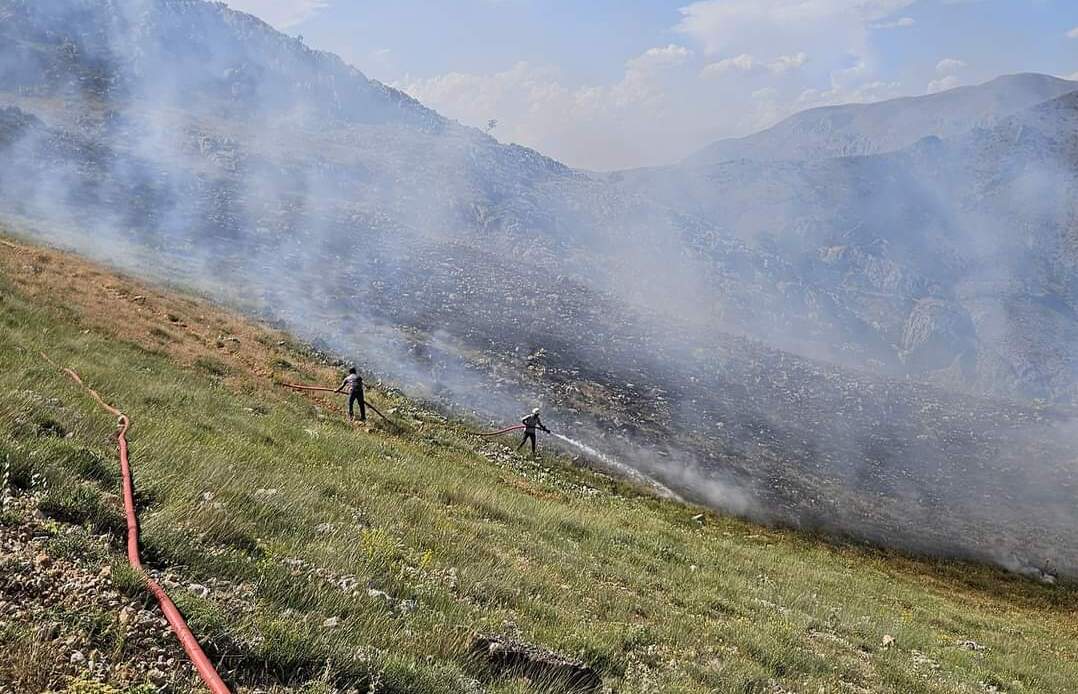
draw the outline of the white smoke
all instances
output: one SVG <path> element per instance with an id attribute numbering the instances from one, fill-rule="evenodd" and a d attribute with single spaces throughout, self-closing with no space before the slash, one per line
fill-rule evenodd
<path id="1" fill-rule="evenodd" d="M 0 113 L 0 210 L 21 229 L 155 280 L 181 283 L 279 324 L 429 400 L 492 417 L 512 417 L 544 399 L 560 440 L 603 466 L 653 483 L 677 496 L 754 518 L 930 552 L 1078 575 L 1078 548 L 1060 529 L 1076 524 L 1069 415 L 878 377 L 907 375 L 898 353 L 917 355 L 918 344 L 899 345 L 905 328 L 890 305 L 929 299 L 964 305 L 979 333 L 1024 337 L 1015 307 L 984 288 L 1035 278 L 1073 304 L 1078 284 L 1062 265 L 1031 274 L 1040 257 L 1015 252 L 1025 242 L 1015 225 L 1065 260 L 1065 232 L 1035 235 L 1064 218 L 1074 199 L 1073 172 L 1054 158 L 1026 160 L 1020 132 L 1007 142 L 1022 180 L 974 210 L 953 205 L 972 178 L 994 175 L 998 157 L 979 162 L 985 171 L 944 170 L 925 180 L 919 174 L 972 149 L 970 141 L 927 143 L 893 158 L 863 157 L 797 165 L 736 161 L 703 172 L 685 169 L 605 175 L 570 170 L 525 148 L 500 146 L 485 134 L 458 126 L 341 63 L 249 18 L 197 0 L 0 0 L 0 102 L 23 110 Z M 1025 372 L 1002 354 L 986 350 L 983 377 L 1007 385 Z M 1071 334 L 1064 323 L 1049 348 L 1061 374 L 1074 365 Z M 968 390 L 960 359 L 937 376 Z M 969 270 L 957 289 L 938 289 L 957 266 Z M 883 181 L 883 193 L 846 194 L 866 181 Z M 927 322 L 952 314 L 924 305 Z M 852 318 L 847 297 L 863 300 Z"/>

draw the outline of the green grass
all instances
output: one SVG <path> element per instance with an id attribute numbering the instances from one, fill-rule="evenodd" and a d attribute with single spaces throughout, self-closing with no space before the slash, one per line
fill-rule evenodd
<path id="1" fill-rule="evenodd" d="M 381 692 L 531 691 L 523 681 L 492 679 L 467 659 L 475 632 L 507 633 L 588 661 L 617 692 L 985 692 L 1070 692 L 1078 680 L 1078 601 L 1071 586 L 1041 586 L 974 564 L 922 561 L 872 549 L 831 545 L 814 538 L 708 514 L 704 524 L 692 520 L 699 510 L 656 498 L 552 456 L 532 463 L 404 400 L 377 393 L 406 427 L 402 435 L 380 426 L 355 431 L 322 401 L 273 390 L 267 379 L 239 372 L 210 340 L 186 367 L 155 347 L 122 341 L 59 300 L 33 299 L 0 276 L 0 462 L 7 461 L 12 487 L 38 489 L 46 515 L 114 538 L 115 568 L 123 548 L 112 418 L 37 354 L 41 351 L 81 372 L 85 380 L 132 417 L 131 450 L 139 495 L 145 557 L 154 567 L 170 566 L 188 582 L 228 580 L 235 594 L 176 592 L 175 598 L 211 655 L 224 657 L 234 682 L 247 687 L 378 687 Z M 272 367 L 313 374 L 325 369 L 286 344 Z M 139 591 L 138 580 L 114 568 L 125 590 Z M 968 639 L 987 648 L 975 652 L 959 645 Z"/>

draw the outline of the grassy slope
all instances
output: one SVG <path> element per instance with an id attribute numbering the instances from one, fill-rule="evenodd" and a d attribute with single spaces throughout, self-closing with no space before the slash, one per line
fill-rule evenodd
<path id="1" fill-rule="evenodd" d="M 341 399 L 288 394 L 272 385 L 272 376 L 332 384 L 340 375 L 283 336 L 193 298 L 157 291 L 56 251 L 0 246 L 0 456 L 49 478 L 42 503 L 51 513 L 114 534 L 119 511 L 113 477 L 83 463 L 90 451 L 111 462 L 113 421 L 37 354 L 42 350 L 74 369 L 133 418 L 132 445 L 147 556 L 188 583 L 227 579 L 232 587 L 201 598 L 179 588 L 176 599 L 211 652 L 224 658 L 231 680 L 242 687 L 380 682 L 383 691 L 526 691 L 525 681 L 489 681 L 470 668 L 464 654 L 475 631 L 508 632 L 590 662 L 615 691 L 709 692 L 726 691 L 1065 692 L 1078 682 L 1078 601 L 1073 587 L 1035 585 L 982 566 L 916 560 L 864 548 L 842 547 L 709 514 L 704 524 L 692 520 L 698 510 L 654 498 L 550 456 L 534 464 L 512 454 L 504 442 L 489 442 L 387 391 L 370 396 L 385 411 L 392 408 L 408 430 L 398 435 L 380 425 L 354 431 L 340 418 Z"/>

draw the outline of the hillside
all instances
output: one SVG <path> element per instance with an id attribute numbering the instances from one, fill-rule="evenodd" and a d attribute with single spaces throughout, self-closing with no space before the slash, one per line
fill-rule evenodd
<path id="1" fill-rule="evenodd" d="M 957 88 L 930 95 L 903 98 L 874 103 L 833 106 L 808 110 L 797 114 L 766 130 L 743 138 L 723 140 L 708 146 L 686 159 L 685 164 L 700 166 L 742 159 L 761 161 L 789 161 L 878 154 L 903 149 L 926 137 L 949 137 L 959 135 L 975 128 L 989 128 L 1006 118 L 1041 103 L 1078 89 L 1078 83 L 1041 74 L 1019 74 L 999 77 L 984 84 Z"/>
<path id="2" fill-rule="evenodd" d="M 580 659 L 597 670 L 607 691 L 736 692 L 752 691 L 1065 692 L 1078 675 L 1074 588 L 1033 582 L 977 565 L 916 559 L 756 526 L 658 498 L 548 453 L 534 463 L 511 453 L 508 442 L 479 439 L 468 424 L 450 420 L 389 390 L 373 389 L 372 400 L 405 428 L 401 434 L 379 423 L 354 431 L 341 420 L 339 400 L 293 395 L 273 386 L 274 378 L 333 384 L 340 372 L 287 336 L 191 297 L 149 287 L 64 253 L 4 241 L 0 246 L 0 355 L 0 441 L 5 469 L 0 598 L 0 689 L 90 691 L 88 682 L 189 692 L 193 678 L 176 646 L 152 627 L 154 617 L 123 566 L 113 422 L 38 352 L 73 367 L 132 417 L 132 452 L 146 553 L 227 679 L 241 691 L 329 691 L 378 685 L 380 691 L 531 691 L 524 680 L 497 677 L 466 656 L 475 633 L 506 634 Z"/>
<path id="3" fill-rule="evenodd" d="M 742 161 L 608 176 L 584 172 L 445 120 L 404 95 L 248 16 L 199 0 L 0 2 L 0 217 L 26 236 L 70 248 L 145 279 L 188 287 L 330 351 L 348 355 L 413 396 L 485 419 L 543 404 L 553 425 L 687 499 L 756 520 L 942 556 L 977 559 L 1031 575 L 1078 576 L 1075 396 L 1073 250 L 1073 103 L 1063 96 L 998 124 L 882 155 L 801 162 Z M 935 101 L 908 103 L 930 115 Z"/>

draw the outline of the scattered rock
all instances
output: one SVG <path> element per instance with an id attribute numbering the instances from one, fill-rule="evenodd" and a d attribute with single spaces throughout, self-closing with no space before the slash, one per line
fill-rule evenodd
<path id="1" fill-rule="evenodd" d="M 93 552 L 51 555 L 43 549 L 42 541 L 57 532 L 57 521 L 44 519 L 35 513 L 37 500 L 32 495 L 8 498 L 7 512 L 19 515 L 20 523 L 0 525 L 0 623 L 27 630 L 41 648 L 39 657 L 50 659 L 40 664 L 63 678 L 85 677 L 112 688 L 107 691 L 125 691 L 148 682 L 150 669 L 162 670 L 159 682 L 183 686 L 189 683 L 189 671 L 180 666 L 184 653 L 169 630 L 158 629 L 155 611 L 140 610 L 134 598 L 126 598 L 115 590 L 111 568 L 99 562 L 100 554 Z M 138 646 L 122 654 L 103 647 L 97 617 L 108 620 L 126 641 Z M 173 664 L 163 665 L 156 661 L 158 652 L 169 656 Z M 73 527 L 60 522 L 58 531 L 69 536 Z M 102 538 L 86 539 L 90 542 L 107 542 Z M 95 619 L 83 619 L 75 615 L 90 615 Z M 53 529 L 46 532 L 46 523 Z M 1 683 L 0 691 L 7 691 Z"/>
<path id="2" fill-rule="evenodd" d="M 477 635 L 470 649 L 470 656 L 500 675 L 510 675 L 544 683 L 550 690 L 565 689 L 576 691 L 595 691 L 601 688 L 602 682 L 597 672 L 583 662 L 571 659 L 546 649 L 509 638 L 491 635 Z"/>
<path id="3" fill-rule="evenodd" d="M 888 649 L 895 645 L 896 641 L 895 637 L 889 634 L 882 637 L 881 645 L 884 649 Z"/>

